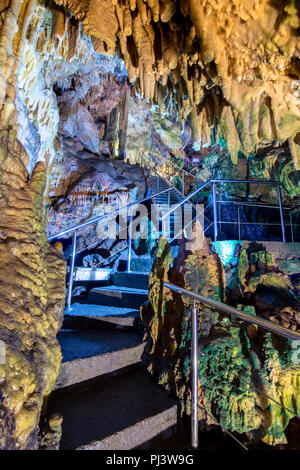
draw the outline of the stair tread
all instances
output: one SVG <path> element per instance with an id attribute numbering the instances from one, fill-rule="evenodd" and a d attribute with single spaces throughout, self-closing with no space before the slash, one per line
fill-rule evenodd
<path id="1" fill-rule="evenodd" d="M 148 289 L 142 289 L 130 287 L 123 286 L 109 285 L 111 286 L 101 287 L 97 287 L 93 288 L 90 292 L 100 293 L 109 292 L 115 292 L 134 293 L 144 295 L 148 295 Z"/>
<path id="2" fill-rule="evenodd" d="M 102 322 L 125 327 L 134 327 L 140 317 L 140 313 L 138 309 L 130 308 L 126 308 L 103 305 L 83 304 L 75 303 L 77 304 L 72 304 L 72 309 L 65 309 L 64 318 L 68 321 L 68 325 L 71 324 L 71 329 L 75 319 L 80 318 L 84 318 L 92 320 L 96 323 Z"/>
<path id="3" fill-rule="evenodd" d="M 61 347 L 63 358 L 63 362 L 66 362 L 78 359 L 82 359 L 101 355 L 128 348 L 131 348 L 141 344 L 141 337 L 137 332 L 131 331 L 125 331 L 115 330 L 115 331 L 99 329 L 95 330 L 73 330 L 61 330 L 58 334 L 58 340 Z"/>
<path id="4" fill-rule="evenodd" d="M 172 399 L 154 383 L 145 371 L 138 369 L 121 375 L 102 378 L 90 387 L 84 387 L 72 391 L 71 397 L 68 390 L 54 392 L 50 400 L 48 408 L 50 413 L 61 413 L 63 417 L 63 429 L 61 445 L 61 449 L 92 448 L 114 449 L 114 440 L 118 450 L 131 449 L 152 438 L 176 423 L 177 419 L 177 403 Z M 152 426 L 148 426 L 152 420 Z"/>
<path id="5" fill-rule="evenodd" d="M 65 315 L 72 316 L 87 316 L 96 318 L 100 317 L 102 318 L 114 316 L 122 316 L 135 315 L 140 312 L 136 309 L 109 306 L 105 305 L 101 305 L 83 304 L 76 303 L 72 305 L 71 310 L 65 309 Z"/>

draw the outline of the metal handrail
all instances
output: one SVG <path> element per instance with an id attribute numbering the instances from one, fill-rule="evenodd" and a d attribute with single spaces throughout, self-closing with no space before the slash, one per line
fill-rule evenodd
<path id="1" fill-rule="evenodd" d="M 193 448 L 197 448 L 199 435 L 198 426 L 198 341 L 198 314 L 196 306 L 196 300 L 215 309 L 224 313 L 235 316 L 239 319 L 258 326 L 289 339 L 293 340 L 300 341 L 300 333 L 293 331 L 271 322 L 263 318 L 257 317 L 230 306 L 223 303 L 196 293 L 168 282 L 164 282 L 164 286 L 174 292 L 192 298 L 194 302 L 192 313 L 192 332 L 191 336 L 192 340 L 191 351 L 191 373 L 192 379 L 191 402 L 191 443 Z"/>
<path id="2" fill-rule="evenodd" d="M 249 323 L 255 324 L 272 332 L 276 333 L 289 339 L 296 340 L 300 341 L 300 333 L 293 331 L 283 327 L 263 318 L 255 316 L 223 303 L 206 297 L 170 283 L 165 282 L 164 285 L 171 290 L 179 294 L 184 295 L 196 300 L 225 313 L 236 316 L 238 318 Z"/>
<path id="3" fill-rule="evenodd" d="M 198 192 L 202 191 L 202 189 L 210 184 L 211 184 L 211 180 L 209 180 L 201 185 L 198 189 L 195 190 L 187 196 L 181 201 L 162 217 L 162 221 L 163 220 L 167 217 L 174 211 L 176 210 L 187 202 L 189 202 L 191 198 L 195 196 Z"/>
<path id="4" fill-rule="evenodd" d="M 163 191 L 160 191 L 147 197 L 126 206 L 120 207 L 120 208 L 98 217 L 93 218 L 83 223 L 77 225 L 69 229 L 60 232 L 48 238 L 49 242 L 54 239 L 59 238 L 68 233 L 73 233 L 72 246 L 72 253 L 70 267 L 69 283 L 68 287 L 67 300 L 67 307 L 70 311 L 71 305 L 72 294 L 73 288 L 74 274 L 75 262 L 75 257 L 77 253 L 77 231 L 83 228 L 100 221 L 109 218 L 113 215 L 117 213 L 121 210 L 129 209 L 129 208 L 150 200 L 154 199 L 159 196 L 175 189 L 171 186 Z M 135 240 L 132 240 L 132 221 L 130 221 L 129 226 L 129 241 L 126 247 L 113 254 L 110 258 L 115 255 L 119 253 L 128 249 L 128 272 L 132 271 L 131 270 L 131 256 L 132 246 Z M 169 214 L 176 210 L 177 206 L 174 206 L 169 212 Z M 160 217 L 158 221 L 163 221 L 165 217 Z M 97 264 L 93 266 L 94 268 Z"/>
<path id="5" fill-rule="evenodd" d="M 115 210 L 105 214 L 101 216 L 90 219 L 87 221 L 60 232 L 52 236 L 48 237 L 48 240 L 51 241 L 56 238 L 60 238 L 64 235 L 69 234 L 67 233 L 72 233 L 80 229 L 100 221 L 106 219 L 122 210 L 127 209 L 138 204 L 142 204 L 142 203 L 152 199 L 162 194 L 172 190 L 172 187 L 155 194 L 151 195 L 148 197 L 138 201 L 133 202 L 126 206 L 122 206 Z"/>
<path id="6" fill-rule="evenodd" d="M 257 184 L 273 184 L 282 186 L 282 183 L 280 181 L 272 180 L 241 180 L 219 179 L 211 179 L 211 180 L 206 181 L 210 181 L 211 183 L 215 182 L 216 183 L 225 183 L 223 184 L 229 183 L 244 184 L 242 183 Z M 197 176 L 192 174 L 192 173 L 184 168 L 182 168 L 177 164 L 171 160 L 168 160 L 168 162 L 172 167 L 176 167 L 179 171 L 183 172 L 193 178 L 201 182 L 202 183 L 207 183 Z M 299 207 L 300 207 L 300 203 L 296 205 L 283 207 L 284 210 L 293 210 Z M 274 208 L 278 208 L 278 206 L 274 206 Z"/>
<path id="7" fill-rule="evenodd" d="M 68 233 L 73 233 L 72 246 L 72 253 L 70 267 L 69 282 L 67 296 L 67 307 L 69 311 L 71 307 L 72 294 L 74 278 L 75 258 L 77 251 L 77 231 L 83 228 L 100 221 L 109 218 L 120 211 L 124 210 L 152 199 L 160 195 L 172 190 L 172 187 L 157 193 L 125 206 L 120 207 L 120 208 L 98 217 L 93 218 L 83 223 L 77 225 L 69 229 L 62 231 L 55 235 L 48 238 L 49 242 L 54 239 L 59 238 Z M 132 244 L 130 240 L 129 245 L 129 257 Z M 129 272 L 130 270 L 130 259 L 128 260 L 129 266 Z"/>
<path id="8" fill-rule="evenodd" d="M 217 192 L 216 185 L 225 183 L 246 184 L 276 184 L 278 188 L 279 207 L 281 220 L 282 236 L 283 241 L 286 242 L 283 211 L 288 208 L 283 207 L 280 186 L 280 182 L 275 181 L 255 180 L 238 180 L 212 179 L 202 183 L 196 190 L 191 192 L 188 196 L 184 197 L 184 184 L 183 182 L 182 195 L 183 199 L 177 204 L 169 209 L 159 220 L 164 221 L 168 216 L 187 203 L 194 205 L 190 200 L 206 187 L 212 184 L 213 202 L 213 211 L 214 239 L 217 240 L 218 234 L 217 205 L 225 201 L 217 201 L 216 191 Z M 77 238 L 77 231 L 90 225 L 107 219 L 122 210 L 127 210 L 131 207 L 156 198 L 160 195 L 174 190 L 180 194 L 178 190 L 157 172 L 155 168 L 149 169 L 169 185 L 169 188 L 151 195 L 145 198 L 122 207 L 98 217 L 93 218 L 49 237 L 48 241 L 63 237 L 64 235 L 73 233 L 72 250 L 72 255 L 70 269 L 70 279 L 68 291 L 68 308 L 70 308 L 71 301 L 73 280 Z M 132 244 L 131 227 L 132 221 L 129 222 L 130 230 L 128 248 L 129 248 L 128 259 L 128 270 L 130 273 L 130 267 Z M 292 210 L 300 206 L 297 205 L 290 209 L 290 221 L 292 241 L 294 241 Z M 234 201 L 236 204 L 245 205 L 246 203 L 242 201 L 238 202 Z M 186 173 L 188 172 L 175 164 L 181 170 Z M 241 223 L 239 219 L 239 235 Z M 191 174 L 190 175 L 199 180 L 200 179 Z M 171 161 L 171 166 L 175 165 Z M 209 208 L 205 207 L 204 211 Z"/>
<path id="9" fill-rule="evenodd" d="M 175 207 L 175 210 L 187 202 L 191 203 L 191 199 L 209 184 L 212 184 L 213 211 L 214 237 L 214 241 L 217 241 L 218 237 L 218 231 L 217 208 L 218 201 L 217 200 L 217 185 L 222 184 L 259 184 L 276 185 L 277 187 L 278 201 L 279 203 L 277 207 L 280 212 L 280 217 L 282 236 L 282 240 L 285 244 L 286 240 L 285 226 L 284 219 L 284 215 L 283 211 L 287 209 L 283 207 L 281 189 L 281 182 L 273 180 L 246 180 L 220 179 L 214 178 L 200 185 L 200 187 L 195 190 L 186 197 Z M 172 162 L 168 161 L 171 165 L 173 170 L 173 177 L 174 175 L 174 165 L 183 172 L 182 181 L 182 195 L 184 198 L 185 194 L 184 173 L 188 173 L 196 179 L 200 179 L 193 175 Z M 292 208 L 289 213 L 290 215 L 290 222 L 292 242 L 294 241 L 293 225 L 292 212 Z M 171 213 L 170 211 L 164 215 L 164 218 L 168 217 Z M 160 174 L 155 170 L 153 171 L 157 174 Z M 143 160 L 141 158 L 141 163 Z M 165 182 L 167 180 L 164 178 Z M 297 207 L 296 205 L 293 209 Z"/>
<path id="10" fill-rule="evenodd" d="M 273 205 L 268 203 L 258 202 L 249 201 L 237 200 L 217 200 L 216 202 L 219 204 L 228 204 L 244 206 L 257 207 L 261 207 L 267 209 L 278 209 L 278 205 Z M 291 208 L 287 206 L 282 206 L 283 210 L 291 210 Z"/>

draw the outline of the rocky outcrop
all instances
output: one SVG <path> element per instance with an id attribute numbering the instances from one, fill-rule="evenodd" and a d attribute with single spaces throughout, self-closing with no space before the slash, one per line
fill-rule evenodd
<path id="1" fill-rule="evenodd" d="M 64 157 L 62 161 L 55 160 L 53 167 L 49 192 L 48 227 L 49 236 L 80 223 L 88 219 L 106 214 L 136 201 L 144 198 L 149 181 L 147 172 L 142 169 L 118 160 L 110 160 L 93 154 L 84 149 L 81 144 L 71 139 L 64 139 L 62 146 Z M 78 241 L 78 250 L 82 250 L 91 245 L 95 246 L 101 242 L 105 244 L 106 235 L 101 235 L 101 230 L 95 232 L 95 225 L 83 231 Z M 103 228 L 103 221 L 98 226 Z M 67 234 L 66 239 L 71 235 Z"/>
<path id="2" fill-rule="evenodd" d="M 169 160 L 174 158 L 175 154 L 179 158 L 184 158 L 184 137 L 178 124 L 168 115 L 162 115 L 157 107 L 153 107 L 145 100 L 140 99 L 136 96 L 129 99 L 127 136 L 126 149 L 126 158 L 131 164 L 139 163 L 149 168 L 160 167 Z"/>
<path id="3" fill-rule="evenodd" d="M 0 189 L 1 193 L 0 250 L 2 265 L 0 275 L 0 337 L 5 346 L 5 363 L 0 366 L 0 395 L 1 399 L 0 420 L 0 449 L 37 449 L 39 427 L 42 405 L 53 388 L 60 366 L 61 354 L 56 335 L 61 326 L 65 295 L 65 263 L 63 254 L 57 247 L 50 247 L 46 235 L 46 220 L 43 207 L 43 194 L 46 182 L 45 168 L 42 162 L 37 163 L 30 180 L 22 161 L 27 158 L 26 153 L 16 139 L 16 132 L 1 130 L 1 176 Z"/>
<path id="4" fill-rule="evenodd" d="M 297 342 L 290 342 L 277 338 L 261 329 L 229 317 L 197 303 L 198 315 L 199 363 L 199 418 L 203 427 L 218 423 L 225 429 L 242 434 L 250 441 L 262 440 L 271 445 L 286 443 L 284 431 L 293 415 L 268 399 L 267 394 L 297 414 L 300 410 L 299 393 L 299 381 L 300 373 Z M 142 307 L 141 314 L 146 330 L 146 344 L 144 358 L 149 370 L 162 386 L 181 399 L 183 413 L 190 414 L 191 398 L 191 366 L 190 357 L 192 300 L 163 288 L 163 282 L 169 282 L 217 300 L 229 302 L 254 315 L 262 315 L 270 319 L 281 306 L 277 304 L 279 297 L 269 298 L 262 309 L 262 296 L 270 294 L 268 282 L 281 298 L 281 304 L 289 305 L 291 300 L 294 308 L 296 299 L 290 291 L 289 279 L 282 273 L 272 271 L 271 277 L 259 276 L 258 284 L 250 281 L 257 275 L 257 266 L 270 273 L 272 263 L 270 254 L 252 250 L 252 263 L 247 262 L 242 250 L 238 265 L 239 278 L 247 281 L 247 288 L 242 286 L 239 297 L 233 303 L 233 294 L 225 290 L 230 278 L 226 269 L 226 282 L 224 267 L 210 242 L 205 240 L 201 249 L 187 251 L 183 240 L 176 258 L 172 261 L 171 250 L 166 240 L 161 239 L 150 277 L 149 304 Z M 245 295 L 248 287 L 254 297 L 253 302 Z M 296 313 L 288 324 L 292 329 L 296 317 Z M 265 287 L 261 291 L 259 285 Z M 254 262 L 255 268 L 250 268 Z"/>
<path id="5" fill-rule="evenodd" d="M 228 285 L 228 296 L 231 301 L 241 305 L 252 305 L 257 315 L 261 316 L 294 331 L 300 330 L 300 318 L 299 313 L 300 293 L 288 274 L 282 270 L 279 263 L 275 261 L 274 256 L 262 243 L 243 242 L 240 251 L 236 266 L 227 269 L 228 277 L 231 279 Z M 299 261 L 300 253 L 298 248 L 298 258 L 295 252 L 295 262 Z M 286 251 L 284 247 L 281 247 L 282 252 Z M 289 262 L 292 268 L 293 262 Z"/>
<path id="6" fill-rule="evenodd" d="M 273 203 L 278 200 L 277 186 L 267 186 L 259 184 L 255 184 L 254 180 L 264 180 L 281 181 L 282 195 L 284 202 L 290 205 L 296 205 L 300 195 L 300 186 L 292 159 L 288 144 L 280 144 L 276 143 L 263 147 L 255 154 L 248 158 L 240 154 L 236 164 L 231 161 L 228 151 L 223 143 L 218 144 L 200 149 L 193 149 L 190 140 L 185 147 L 185 160 L 177 162 L 196 177 L 191 178 L 191 182 L 192 188 L 195 188 L 195 178 L 201 181 L 206 181 L 212 179 L 229 179 L 253 181 L 251 185 L 247 184 L 222 184 L 221 189 L 223 193 L 222 200 L 239 199 L 247 198 L 254 201 L 267 202 Z"/>
<path id="7" fill-rule="evenodd" d="M 124 159 L 124 146 L 126 141 L 127 127 L 128 101 L 131 91 L 127 81 L 126 70 L 118 73 L 117 68 L 120 63 L 115 59 L 111 58 L 106 60 L 112 70 L 107 74 L 102 59 L 89 68 L 82 68 L 75 73 L 61 79 L 57 78 L 54 86 L 60 115 L 58 134 L 79 141 L 85 149 L 93 153 L 116 158 Z M 93 51 L 91 47 L 91 56 Z"/>
<path id="8" fill-rule="evenodd" d="M 292 0 L 280 2 L 234 0 L 229 6 L 226 1 L 90 0 L 23 1 L 7 0 L 0 3 L 0 198 L 0 248 L 2 267 L 0 274 L 0 345 L 5 347 L 5 363 L 0 365 L 0 447 L 4 449 L 37 449 L 39 434 L 42 447 L 57 448 L 62 420 L 55 416 L 46 424 L 41 411 L 55 381 L 61 359 L 56 334 L 60 327 L 65 291 L 65 263 L 60 245 L 50 247 L 46 234 L 48 208 L 51 234 L 71 222 L 79 222 L 142 196 L 147 185 L 141 171 L 123 162 L 127 152 L 131 163 L 139 161 L 137 147 L 139 143 L 145 157 L 159 165 L 174 155 L 184 158 L 179 125 L 187 121 L 197 145 L 208 144 L 213 136 L 215 141 L 224 141 L 234 164 L 242 151 L 251 163 L 252 153 L 272 145 L 272 154 L 262 171 L 270 174 L 282 161 L 280 154 L 273 166 L 273 149 L 283 144 L 289 147 L 293 161 L 285 161 L 279 172 L 291 195 L 297 186 L 293 172 L 299 169 L 299 24 L 297 3 Z M 224 368 L 232 363 L 231 393 L 225 398 L 220 391 L 227 390 L 228 375 L 209 373 L 217 362 L 204 360 L 201 364 L 201 402 L 229 428 L 241 432 L 255 430 L 270 443 L 282 442 L 288 418 L 237 380 L 253 374 L 288 407 L 295 409 L 298 372 L 291 364 L 292 346 L 284 345 L 277 350 L 269 337 L 261 332 L 250 332 L 240 325 L 230 324 L 231 337 L 227 333 L 228 322 L 217 314 L 204 309 L 201 328 L 208 341 L 205 354 L 213 358 L 221 351 Z M 185 314 L 185 300 L 175 299 L 179 306 L 174 327 L 164 308 L 173 310 L 173 297 L 161 297 L 161 280 L 170 260 L 165 248 L 160 247 L 152 278 L 151 309 L 143 314 L 153 352 L 164 350 L 164 362 L 153 361 L 152 370 L 183 399 L 184 409 L 189 410 L 188 318 Z M 220 262 L 207 242 L 199 254 L 181 252 L 170 279 L 223 299 L 225 286 Z M 264 306 L 256 313 L 267 315 L 266 301 L 260 294 L 260 286 L 276 282 L 284 293 L 292 289 L 286 278 L 273 267 L 256 276 L 249 257 L 244 277 L 240 277 L 247 300 Z M 275 321 L 289 320 L 289 327 L 294 328 L 298 318 L 293 303 L 288 310 L 275 312 Z M 263 344 L 263 358 L 250 348 L 257 340 Z M 132 83 L 142 96 L 150 99 L 150 104 L 137 102 Z M 163 119 L 150 107 L 154 102 L 169 115 Z M 119 60 L 112 58 L 115 51 L 125 62 L 128 78 Z M 131 139 L 137 133 L 140 137 L 134 144 L 126 142 L 126 133 Z M 261 168 L 254 161 L 251 172 L 256 177 Z M 138 108 L 145 127 L 136 125 Z M 243 304 L 233 288 L 232 300 Z M 82 248 L 94 240 L 82 237 Z M 97 226 L 97 241 L 103 232 Z M 215 341 L 215 334 L 220 335 L 220 342 Z"/>
<path id="9" fill-rule="evenodd" d="M 124 58 L 130 81 L 136 84 L 142 95 L 156 102 L 162 107 L 172 108 L 172 115 L 183 122 L 189 114 L 195 140 L 208 144 L 211 139 L 211 129 L 217 126 L 218 133 L 225 138 L 232 160 L 237 161 L 239 151 L 249 156 L 265 141 L 289 141 L 295 168 L 300 169 L 299 150 L 299 72 L 299 7 L 295 0 L 269 2 L 265 0 L 235 0 L 228 5 L 228 1 L 202 0 L 165 1 L 151 0 L 113 0 L 86 1 L 82 0 L 56 0 L 57 4 L 70 8 L 76 18 L 82 21 L 84 32 L 91 35 L 97 51 L 113 53 L 115 49 Z"/>

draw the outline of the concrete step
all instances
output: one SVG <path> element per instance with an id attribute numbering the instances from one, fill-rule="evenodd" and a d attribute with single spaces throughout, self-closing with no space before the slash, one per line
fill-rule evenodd
<path id="1" fill-rule="evenodd" d="M 48 407 L 49 414 L 60 413 L 63 417 L 63 428 L 61 444 L 61 450 L 83 449 L 88 450 L 129 450 L 137 447 L 168 430 L 175 429 L 177 422 L 177 403 L 156 385 L 143 369 L 138 369 L 121 375 L 106 377 L 94 382 L 89 386 L 73 388 L 70 394 L 69 389 L 54 392 L 51 396 Z"/>
<path id="2" fill-rule="evenodd" d="M 93 268 L 75 267 L 74 277 L 74 281 L 88 282 L 95 281 L 109 281 L 111 276 L 111 271 L 110 269 L 98 268 Z"/>
<path id="3" fill-rule="evenodd" d="M 153 262 L 153 259 L 148 255 L 140 256 L 136 256 L 133 252 L 133 256 L 131 260 L 131 271 L 133 272 L 137 272 L 150 273 Z M 120 260 L 118 268 L 120 271 L 118 272 L 125 272 L 127 268 L 127 259 L 122 259 L 124 260 Z"/>
<path id="4" fill-rule="evenodd" d="M 148 299 L 148 290 L 144 289 L 138 289 L 134 287 L 129 287 L 119 286 L 111 285 L 113 286 L 93 288 L 89 291 L 88 298 L 88 304 L 103 305 L 126 308 L 139 309 L 142 304 Z"/>
<path id="5" fill-rule="evenodd" d="M 140 319 L 140 315 L 139 310 L 130 308 L 110 307 L 106 305 L 97 305 L 74 303 L 76 304 L 72 304 L 71 310 L 66 309 L 64 316 L 64 328 L 71 329 L 97 328 L 104 326 L 111 326 L 121 328 L 135 328 L 139 325 Z"/>
<path id="6" fill-rule="evenodd" d="M 119 286 L 132 287 L 140 289 L 148 290 L 149 286 L 149 273 L 141 272 L 129 272 L 131 273 L 123 272 L 117 272 L 113 274 L 113 283 L 115 286 Z"/>
<path id="7" fill-rule="evenodd" d="M 144 346 L 141 340 L 141 335 L 135 332 L 130 332 L 96 329 L 79 331 L 75 330 L 61 330 L 58 335 L 58 339 L 62 350 L 63 359 L 58 378 L 56 382 L 55 389 L 62 388 L 77 384 L 134 365 L 140 364 Z"/>

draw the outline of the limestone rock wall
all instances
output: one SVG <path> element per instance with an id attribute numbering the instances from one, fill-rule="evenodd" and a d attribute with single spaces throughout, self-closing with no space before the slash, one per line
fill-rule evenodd
<path id="1" fill-rule="evenodd" d="M 57 37 L 52 21 L 58 14 L 51 15 L 41 2 L 31 1 L 27 2 L 9 1 L 0 3 L 0 135 L 1 142 L 0 165 L 0 204 L 1 208 L 0 227 L 0 249 L 2 266 L 0 276 L 0 333 L 1 345 L 5 353 L 0 366 L 0 449 L 38 449 L 39 423 L 44 421 L 42 410 L 54 384 L 60 367 L 61 354 L 56 335 L 60 328 L 65 298 L 65 259 L 59 247 L 50 247 L 46 236 L 47 222 L 44 199 L 49 181 L 48 177 L 55 154 L 55 138 L 57 131 L 59 116 L 55 95 L 52 89 L 53 81 L 46 78 L 52 75 L 54 64 L 69 61 L 76 28 L 59 30 L 61 35 Z M 81 47 L 82 57 L 87 57 L 88 48 Z"/>
<path id="2" fill-rule="evenodd" d="M 47 181 L 47 165 L 51 156 L 47 152 L 51 144 L 58 117 L 51 108 L 52 93 L 45 91 L 39 103 L 35 94 L 38 70 L 34 70 L 34 60 L 30 62 L 30 47 L 37 47 L 36 36 L 40 31 L 37 17 L 42 23 L 45 17 L 36 2 L 12 2 L 1 2 L 1 30 L 0 35 L 1 61 L 0 84 L 1 93 L 0 106 L 0 132 L 1 136 L 0 177 L 1 235 L 0 246 L 2 266 L 0 276 L 0 337 L 5 353 L 0 369 L 0 449 L 37 449 L 42 406 L 54 385 L 60 365 L 61 354 L 56 335 L 61 325 L 65 294 L 65 260 L 59 248 L 50 247 L 46 235 L 47 222 L 44 209 L 43 198 Z M 27 102 L 29 116 L 36 114 L 36 131 L 29 133 L 29 119 L 22 119 L 24 109 L 17 98 L 22 74 L 23 60 L 26 56 L 29 60 L 27 64 L 28 82 L 22 85 L 25 95 L 27 85 L 32 87 L 32 95 Z"/>
<path id="3" fill-rule="evenodd" d="M 40 161 L 35 168 L 30 179 L 22 161 L 26 156 L 25 150 L 17 140 L 15 131 L 1 129 L 1 180 L 0 187 L 1 195 L 0 204 L 1 208 L 0 231 L 1 235 L 0 248 L 2 266 L 0 276 L 0 338 L 5 346 L 5 361 L 0 366 L 0 449 L 36 449 L 38 445 L 38 436 L 42 405 L 54 385 L 60 366 L 61 354 L 56 335 L 60 328 L 65 298 L 65 261 L 62 252 L 49 245 L 46 235 L 46 220 L 43 207 L 43 194 L 46 183 L 46 174 L 44 164 Z"/>
<path id="4" fill-rule="evenodd" d="M 202 143 L 209 143 L 213 126 L 225 138 L 232 160 L 236 163 L 239 151 L 249 155 L 265 141 L 289 141 L 295 167 L 299 170 L 299 122 L 300 118 L 299 101 L 299 4 L 294 0 L 277 1 L 259 0 L 235 0 L 231 2 L 224 0 L 183 0 L 179 2 L 172 0 L 99 0 L 95 1 L 73 0 L 56 0 L 57 4 L 70 8 L 75 16 L 82 21 L 84 31 L 91 36 L 97 51 L 110 52 L 117 50 L 124 59 L 130 80 L 140 89 L 141 94 L 167 108 L 172 103 L 173 115 L 183 122 L 189 114 L 195 139 Z"/>
<path id="5" fill-rule="evenodd" d="M 236 164 L 232 163 L 227 148 L 220 144 L 218 144 L 201 149 L 193 150 L 189 144 L 185 149 L 185 156 L 184 167 L 197 178 L 204 182 L 210 179 L 262 180 L 267 180 L 280 181 L 282 185 L 282 196 L 284 201 L 288 204 L 296 205 L 300 195 L 300 187 L 298 173 L 295 169 L 289 149 L 288 143 L 281 145 L 270 145 L 260 149 L 257 153 L 248 158 L 240 154 Z M 278 200 L 277 187 L 267 187 L 264 185 L 257 185 L 252 183 L 251 185 L 241 183 L 233 185 L 229 184 L 223 184 L 220 188 L 223 192 L 223 198 L 227 200 L 231 196 L 240 198 L 251 197 L 262 202 L 273 202 Z M 195 187 L 195 181 L 192 177 L 191 184 Z M 198 163 L 193 163 L 195 158 Z"/>
<path id="6" fill-rule="evenodd" d="M 285 321 L 289 313 L 289 324 L 283 325 L 297 330 L 297 291 L 293 288 L 287 275 L 274 265 L 272 255 L 259 246 L 244 248 L 240 255 L 238 265 L 239 278 L 244 281 L 240 289 L 233 286 L 236 275 L 229 276 L 227 267 L 226 272 L 214 248 L 207 239 L 197 251 L 187 250 L 183 240 L 176 258 L 172 261 L 171 250 L 166 240 L 161 239 L 150 277 L 149 304 L 142 307 L 141 314 L 146 330 L 144 359 L 150 372 L 162 386 L 181 400 L 183 413 L 190 414 L 191 398 L 191 322 L 192 300 L 163 288 L 163 282 L 169 282 L 217 300 L 232 304 L 254 315 L 261 315 L 276 322 Z M 297 343 L 279 339 L 264 330 L 239 321 L 197 303 L 198 317 L 199 360 L 198 364 L 199 380 L 199 419 L 203 428 L 218 423 L 224 428 L 244 435 L 246 441 L 260 441 L 273 445 L 286 443 L 285 430 L 292 416 L 266 397 L 263 392 L 299 415 L 300 408 L 299 395 L 299 348 Z M 227 265 L 226 258 L 226 245 L 223 249 L 223 263 Z M 280 310 L 282 304 L 287 306 L 284 312 Z M 251 291 L 252 301 L 247 293 Z"/>
<path id="7" fill-rule="evenodd" d="M 43 411 L 60 367 L 61 355 L 56 335 L 61 326 L 65 297 L 65 259 L 59 244 L 51 247 L 47 239 L 47 222 L 51 233 L 65 227 L 55 213 L 55 208 L 68 215 L 65 222 L 70 226 L 75 220 L 79 222 L 93 215 L 99 202 L 99 192 L 103 200 L 102 210 L 109 207 L 106 199 L 109 194 L 111 207 L 115 208 L 116 203 L 126 203 L 146 193 L 145 178 L 140 170 L 130 175 L 131 168 L 122 161 L 109 162 L 108 158 L 125 158 L 121 153 L 125 147 L 126 107 L 130 92 L 130 87 L 117 59 L 101 56 L 95 52 L 92 41 L 85 36 L 79 23 L 68 10 L 49 2 L 32 0 L 23 2 L 12 0 L 0 2 L 0 138 L 1 142 L 0 161 L 0 247 L 2 266 L 0 276 L 0 342 L 1 350 L 0 379 L 0 449 L 37 449 L 39 434 L 43 448 L 49 440 L 57 445 L 61 428 L 61 417 L 52 417 L 49 423 L 45 423 Z M 84 198 L 91 198 L 82 211 Z M 92 187 L 97 177 L 99 187 Z M 109 136 L 103 144 L 104 132 Z"/>
<path id="8" fill-rule="evenodd" d="M 130 98 L 128 109 L 128 122 L 126 148 L 126 158 L 131 164 L 140 163 L 149 168 L 158 166 L 161 167 L 166 161 L 175 157 L 183 159 L 185 154 L 184 149 L 184 145 L 185 139 L 178 123 L 173 120 L 170 114 L 164 113 L 162 114 L 157 106 L 153 106 L 145 100 L 141 99 L 136 96 Z"/>

